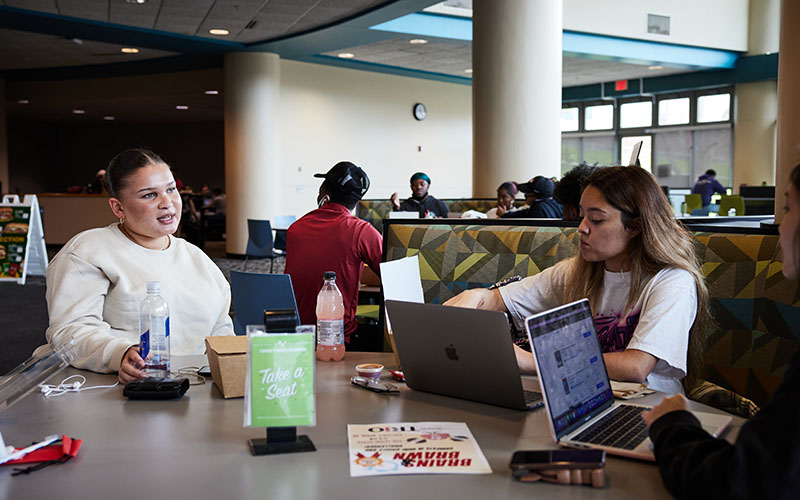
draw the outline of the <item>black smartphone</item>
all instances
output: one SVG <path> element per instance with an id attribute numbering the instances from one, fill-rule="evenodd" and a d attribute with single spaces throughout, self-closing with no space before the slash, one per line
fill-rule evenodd
<path id="1" fill-rule="evenodd" d="M 565 449 L 561 450 L 531 450 L 514 452 L 509 466 L 512 470 L 521 471 L 548 469 L 593 469 L 603 467 L 605 463 L 605 451 L 588 449 Z"/>
<path id="2" fill-rule="evenodd" d="M 198 370 L 197 374 L 204 377 L 211 377 L 211 372 L 210 367 L 211 366 L 207 365 L 198 369 Z"/>

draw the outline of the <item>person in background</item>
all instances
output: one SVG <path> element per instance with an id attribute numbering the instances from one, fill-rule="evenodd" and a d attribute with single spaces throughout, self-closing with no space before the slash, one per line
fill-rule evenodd
<path id="1" fill-rule="evenodd" d="M 700 194 L 701 196 L 703 208 L 710 205 L 712 195 L 715 193 L 721 194 L 725 194 L 726 192 L 725 188 L 715 179 L 716 173 L 713 169 L 709 169 L 702 175 L 698 179 L 692 189 L 692 194 Z"/>
<path id="2" fill-rule="evenodd" d="M 205 210 L 210 206 L 212 198 L 212 193 L 208 186 L 208 185 L 203 184 L 200 191 L 201 205 L 199 208 L 201 210 Z"/>
<path id="3" fill-rule="evenodd" d="M 370 184 L 367 174 L 353 163 L 344 161 L 336 164 L 326 173 L 313 176 L 325 179 L 320 186 L 317 200 L 319 208 L 308 213 L 291 225 L 287 233 L 286 274 L 290 275 L 294 288 L 301 324 L 316 324 L 316 306 L 317 296 L 323 284 L 323 272 L 336 271 L 336 281 L 343 298 L 345 344 L 350 346 L 351 336 L 358 326 L 355 319 L 361 275 L 364 262 L 379 276 L 382 256 L 382 237 L 371 224 L 354 216 L 351 212 L 366 193 Z"/>
<path id="4" fill-rule="evenodd" d="M 502 217 L 505 213 L 509 213 L 518 210 L 513 204 L 519 190 L 515 182 L 511 181 L 502 183 L 497 189 L 497 206 L 489 210 L 486 214 L 488 218 L 497 218 Z"/>
<path id="5" fill-rule="evenodd" d="M 612 380 L 646 383 L 653 389 L 672 393 L 683 392 L 681 380 L 688 375 L 690 387 L 697 373 L 708 314 L 708 291 L 698 263 L 693 236 L 673 218 L 671 207 L 653 176 L 639 167 L 610 167 L 597 170 L 588 180 L 580 201 L 582 219 L 578 229 L 580 241 L 578 254 L 523 280 L 495 289 L 470 289 L 447 301 L 445 305 L 495 310 L 508 312 L 519 330 L 524 332 L 524 319 L 530 315 L 585 298 L 589 299 L 599 340 L 609 375 Z M 523 373 L 536 370 L 531 353 L 515 345 L 518 365 Z"/>
<path id="6" fill-rule="evenodd" d="M 449 207 L 443 202 L 431 196 L 428 192 L 431 181 L 430 177 L 421 171 L 413 174 L 410 180 L 412 196 L 401 202 L 396 192 L 391 195 L 391 201 L 393 205 L 393 210 L 398 211 L 418 211 L 420 218 L 448 217 Z"/>
<path id="7" fill-rule="evenodd" d="M 526 183 L 516 185 L 524 194 L 529 208 L 517 210 L 513 212 L 505 213 L 502 218 L 562 218 L 562 208 L 560 204 L 552 198 L 554 189 L 554 183 L 548 178 L 541 176 L 537 176 Z"/>
<path id="8" fill-rule="evenodd" d="M 213 195 L 210 202 L 207 212 L 207 214 L 212 215 L 216 215 L 224 217 L 226 214 L 226 197 L 221 188 L 219 187 L 215 187 L 212 192 Z"/>
<path id="9" fill-rule="evenodd" d="M 99 194 L 103 192 L 104 183 L 106 174 L 106 169 L 101 169 L 96 172 L 95 179 L 84 187 L 84 192 L 88 194 Z"/>
<path id="10" fill-rule="evenodd" d="M 553 193 L 553 198 L 562 205 L 562 218 L 566 220 L 580 220 L 580 200 L 583 189 L 583 186 L 592 173 L 600 167 L 590 166 L 584 164 L 580 164 L 567 172 L 555 186 Z"/>
<path id="11" fill-rule="evenodd" d="M 173 235 L 179 226 L 182 202 L 169 166 L 154 153 L 144 149 L 130 149 L 119 154 L 110 161 L 105 180 L 111 210 L 120 221 L 106 227 L 86 230 L 71 238 L 48 265 L 46 295 L 49 317 L 46 339 L 54 348 L 72 340 L 76 353 L 73 367 L 104 373 L 117 372 L 121 383 L 145 377 L 144 362 L 138 353 L 139 331 L 139 307 L 146 294 L 146 282 L 161 281 L 161 294 L 170 308 L 170 346 L 172 355 L 204 354 L 204 337 L 214 335 L 233 335 L 232 321 L 229 315 L 231 297 L 228 283 L 219 269 L 200 249 Z"/>
<path id="12" fill-rule="evenodd" d="M 661 403 L 642 415 L 647 425 L 662 479 L 669 492 L 678 498 L 737 499 L 796 499 L 800 490 L 800 353 L 796 353 L 790 362 L 782 383 L 773 396 L 759 412 L 743 425 L 734 443 L 713 437 L 703 430 L 698 420 L 689 412 L 686 399 L 681 395 L 665 398 Z M 785 214 L 779 228 L 784 277 L 793 280 L 800 280 L 800 164 L 790 173 L 790 184 L 786 193 Z"/>

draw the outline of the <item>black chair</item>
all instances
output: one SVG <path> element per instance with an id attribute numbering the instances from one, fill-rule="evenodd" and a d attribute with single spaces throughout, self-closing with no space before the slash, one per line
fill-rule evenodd
<path id="1" fill-rule="evenodd" d="M 270 274 L 230 271 L 231 288 L 234 316 L 233 322 L 235 335 L 246 335 L 246 324 L 264 324 L 264 310 L 293 310 L 297 313 L 297 308 L 290 276 L 286 274 Z"/>
<path id="2" fill-rule="evenodd" d="M 250 257 L 261 258 L 270 258 L 270 273 L 272 270 L 275 258 L 283 254 L 275 252 L 273 245 L 273 237 L 271 225 L 268 220 L 262 220 L 248 219 L 248 239 L 246 251 L 244 270 L 246 271 L 247 267 L 247 262 Z"/>

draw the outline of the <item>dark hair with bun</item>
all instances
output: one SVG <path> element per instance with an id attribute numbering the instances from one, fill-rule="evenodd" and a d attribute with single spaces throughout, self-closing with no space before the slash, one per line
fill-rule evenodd
<path id="1" fill-rule="evenodd" d="M 163 164 L 167 165 L 158 155 L 148 149 L 136 148 L 124 151 L 116 155 L 110 162 L 106 170 L 106 174 L 104 182 L 106 189 L 111 197 L 118 198 L 119 192 L 127 186 L 129 178 L 138 170 L 152 164 Z"/>

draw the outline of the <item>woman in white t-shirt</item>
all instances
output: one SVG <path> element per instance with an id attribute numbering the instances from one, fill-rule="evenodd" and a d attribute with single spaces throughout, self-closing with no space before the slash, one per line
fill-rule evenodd
<path id="1" fill-rule="evenodd" d="M 500 185 L 497 190 L 497 206 L 489 210 L 486 214 L 488 218 L 498 218 L 506 213 L 518 210 L 513 204 L 519 190 L 515 182 L 509 181 Z"/>
<path id="2" fill-rule="evenodd" d="M 669 203 L 652 175 L 639 167 L 612 167 L 599 170 L 588 179 L 580 201 L 581 222 L 578 228 L 580 243 L 577 255 L 535 275 L 501 288 L 469 290 L 447 301 L 444 305 L 508 311 L 517 327 L 523 329 L 526 316 L 586 297 L 591 303 L 595 323 L 610 378 L 619 381 L 648 382 L 649 387 L 666 392 L 683 392 L 680 381 L 688 375 L 690 383 L 696 375 L 708 313 L 708 291 L 699 268 L 692 235 L 675 220 Z M 531 353 L 515 346 L 518 363 L 522 371 L 535 371 Z"/>
<path id="3" fill-rule="evenodd" d="M 177 230 L 181 214 L 181 199 L 169 166 L 150 150 L 134 149 L 120 153 L 110 162 L 105 180 L 111 210 L 121 221 L 103 228 L 91 229 L 74 236 L 54 258 L 47 270 L 47 300 L 50 323 L 46 333 L 47 342 L 56 346 L 72 341 L 76 354 L 73 366 L 100 372 L 117 372 L 122 383 L 147 376 L 142 370 L 144 363 L 136 347 L 139 341 L 139 310 L 149 281 L 161 281 L 161 294 L 170 308 L 170 341 L 172 354 L 203 354 L 205 336 L 234 334 L 230 317 L 230 287 L 218 267 L 198 247 L 171 235 Z"/>

